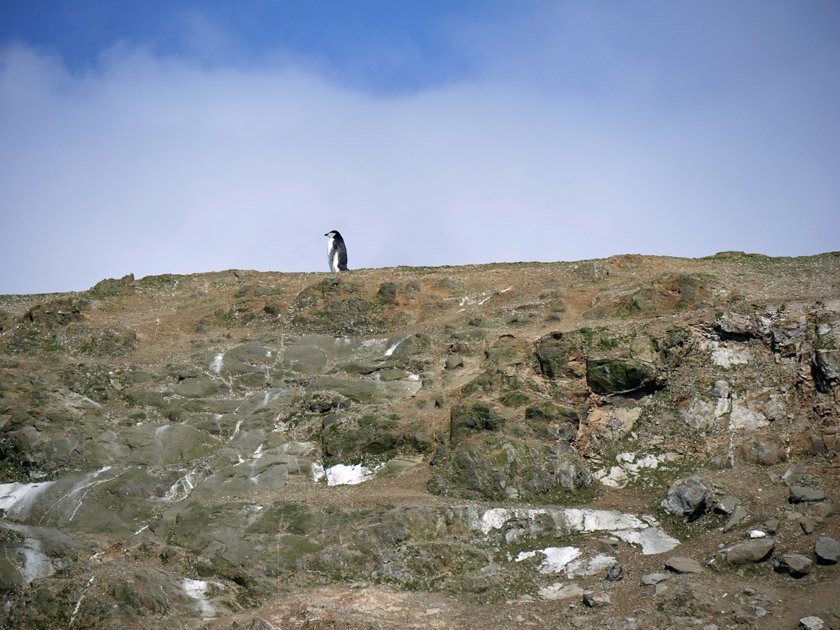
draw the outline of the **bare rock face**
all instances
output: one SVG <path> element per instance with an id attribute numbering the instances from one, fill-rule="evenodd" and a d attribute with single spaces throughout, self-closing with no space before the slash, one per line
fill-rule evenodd
<path id="1" fill-rule="evenodd" d="M 317 627 L 518 628 L 525 626 L 651 628 L 786 625 L 836 609 L 840 531 L 838 461 L 840 450 L 837 350 L 840 344 L 840 254 L 786 260 L 731 252 L 699 260 L 622 256 L 595 262 L 358 270 L 329 276 L 235 270 L 102 281 L 87 292 L 57 296 L 0 296 L 0 627 Z M 809 597 L 779 586 L 800 577 Z"/>
<path id="2" fill-rule="evenodd" d="M 602 394 L 614 394 L 627 393 L 657 385 L 657 372 L 652 366 L 635 361 L 623 359 L 601 358 L 587 359 L 587 383 L 594 392 Z"/>

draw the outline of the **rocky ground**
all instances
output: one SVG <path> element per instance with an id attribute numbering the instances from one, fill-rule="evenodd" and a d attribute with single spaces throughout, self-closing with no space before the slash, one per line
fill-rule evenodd
<path id="1" fill-rule="evenodd" d="M 840 495 L 840 253 L 786 260 L 729 252 L 698 260 L 633 256 L 569 263 L 363 270 L 331 274 L 288 274 L 245 271 L 105 280 L 86 292 L 58 295 L 0 296 L 0 560 L 1 620 L 9 628 L 618 628 L 840 628 L 840 516 L 834 512 Z"/>

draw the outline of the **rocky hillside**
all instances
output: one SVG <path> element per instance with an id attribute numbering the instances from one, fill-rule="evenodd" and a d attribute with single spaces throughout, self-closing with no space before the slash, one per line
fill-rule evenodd
<path id="1" fill-rule="evenodd" d="M 363 270 L 332 274 L 289 274 L 246 271 L 105 280 L 83 293 L 0 297 L 0 585 L 4 628 L 614 628 L 840 628 L 840 431 L 840 253 L 786 260 L 729 252 L 698 260 L 633 256 L 569 263 Z"/>

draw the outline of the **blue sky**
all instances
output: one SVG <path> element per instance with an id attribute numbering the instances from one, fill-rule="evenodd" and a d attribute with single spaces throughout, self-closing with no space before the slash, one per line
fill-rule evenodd
<path id="1" fill-rule="evenodd" d="M 234 268 L 285 271 L 327 271 L 325 231 L 339 229 L 348 243 L 350 268 L 595 258 L 630 252 L 695 257 L 732 249 L 776 255 L 807 255 L 840 249 L 840 4 L 829 0 L 662 1 L 323 1 L 163 2 L 0 0 L 0 294 L 83 290 L 104 277 L 197 272 Z"/>

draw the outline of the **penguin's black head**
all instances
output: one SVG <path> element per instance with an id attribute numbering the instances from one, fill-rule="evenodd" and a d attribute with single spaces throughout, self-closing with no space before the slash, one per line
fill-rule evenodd
<path id="1" fill-rule="evenodd" d="M 337 238 L 341 238 L 341 236 L 339 232 L 335 230 L 332 230 L 325 234 L 325 236 L 333 238 L 333 237 Z"/>

